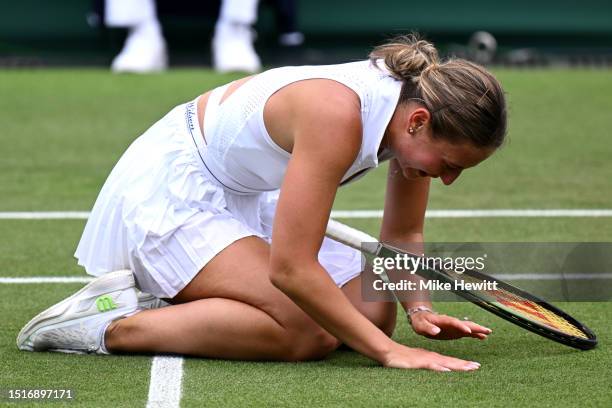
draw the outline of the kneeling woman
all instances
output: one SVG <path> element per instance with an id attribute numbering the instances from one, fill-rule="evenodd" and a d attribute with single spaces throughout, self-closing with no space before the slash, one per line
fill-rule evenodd
<path id="1" fill-rule="evenodd" d="M 98 278 L 71 297 L 34 318 L 21 332 L 17 341 L 20 349 L 112 353 L 171 353 L 226 359 L 297 361 L 322 358 L 343 343 L 388 367 L 423 368 L 441 371 L 477 369 L 480 364 L 401 345 L 390 339 L 396 319 L 394 303 L 364 303 L 360 293 L 361 254 L 324 236 L 337 188 L 379 165 L 382 160 L 390 160 L 385 208 L 380 239 L 391 243 L 421 242 L 430 178 L 439 178 L 448 186 L 466 169 L 484 161 L 502 144 L 506 130 L 506 110 L 503 92 L 497 80 L 481 66 L 457 59 L 440 62 L 434 45 L 413 37 L 403 37 L 375 49 L 366 61 L 338 65 L 277 68 L 221 86 L 171 111 L 132 144 L 114 168 L 99 195 L 76 252 L 80 264 Z M 486 337 L 491 331 L 480 325 L 433 313 L 429 302 L 404 302 L 415 331 L 430 338 Z M 135 288 L 170 302 L 170 306 L 145 310 L 147 301 Z"/>

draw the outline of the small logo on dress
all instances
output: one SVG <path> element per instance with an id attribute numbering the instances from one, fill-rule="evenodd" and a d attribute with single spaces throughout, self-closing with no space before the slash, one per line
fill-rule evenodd
<path id="1" fill-rule="evenodd" d="M 195 129 L 192 117 L 196 114 L 195 108 L 195 104 L 192 102 L 187 103 L 186 114 L 187 124 L 190 131 L 191 131 Z"/>

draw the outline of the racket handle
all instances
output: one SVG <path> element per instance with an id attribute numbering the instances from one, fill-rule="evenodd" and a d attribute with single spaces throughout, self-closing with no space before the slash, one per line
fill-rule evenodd
<path id="1" fill-rule="evenodd" d="M 325 235 L 334 240 L 342 243 L 360 251 L 366 251 L 376 255 L 376 251 L 373 246 L 363 246 L 363 242 L 374 243 L 378 243 L 377 239 L 363 232 L 348 226 L 332 219 L 329 219 Z"/>

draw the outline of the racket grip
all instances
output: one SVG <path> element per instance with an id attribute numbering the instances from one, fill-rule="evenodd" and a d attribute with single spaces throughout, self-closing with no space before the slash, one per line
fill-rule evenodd
<path id="1" fill-rule="evenodd" d="M 329 219 L 325 235 L 334 240 L 342 243 L 360 251 L 366 251 L 375 254 L 376 250 L 371 246 L 363 246 L 362 244 L 366 242 L 369 243 L 378 243 L 378 240 L 370 235 L 339 222 L 332 219 Z"/>

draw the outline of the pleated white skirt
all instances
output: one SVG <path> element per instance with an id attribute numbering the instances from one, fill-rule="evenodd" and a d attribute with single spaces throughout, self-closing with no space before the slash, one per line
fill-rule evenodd
<path id="1" fill-rule="evenodd" d="M 196 145 L 201 134 L 198 129 L 194 101 L 175 108 L 132 143 L 115 166 L 99 194 L 74 256 L 89 274 L 96 276 L 119 269 L 131 269 L 141 290 L 162 298 L 172 298 L 189 283 L 210 259 L 235 241 L 248 236 L 258 236 L 270 242 L 273 220 L 279 191 L 249 195 L 238 195 L 224 189 L 205 170 Z M 358 251 L 326 238 L 319 254 L 319 259 L 337 285 L 341 286 L 361 273 L 361 257 Z"/>

